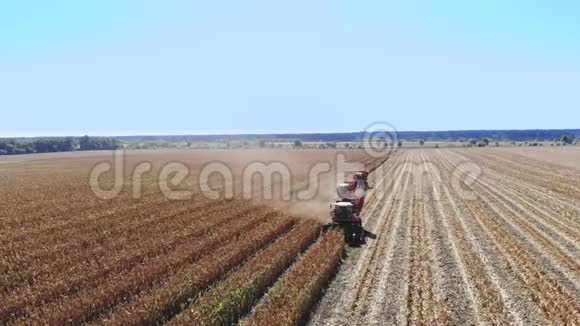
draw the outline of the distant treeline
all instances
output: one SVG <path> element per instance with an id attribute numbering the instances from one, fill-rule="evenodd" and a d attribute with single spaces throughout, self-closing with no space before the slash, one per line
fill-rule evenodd
<path id="1" fill-rule="evenodd" d="M 175 147 L 196 148 L 191 143 L 221 143 L 230 144 L 238 142 L 242 148 L 248 143 L 255 143 L 264 148 L 267 140 L 272 146 L 276 142 L 287 142 L 297 147 L 302 147 L 302 142 L 320 142 L 328 145 L 319 145 L 320 148 L 332 148 L 328 144 L 339 142 L 360 142 L 370 134 L 363 132 L 353 132 L 349 133 L 318 133 L 296 134 L 244 134 L 222 135 L 161 135 L 139 136 L 97 137 L 79 137 L 23 138 L 0 139 L 0 155 L 16 154 L 100 150 L 112 150 L 120 147 L 141 149 L 154 148 L 170 148 Z M 558 141 L 569 144 L 580 138 L 580 129 L 562 129 L 558 130 L 476 130 L 454 131 L 404 131 L 396 133 L 401 147 L 400 141 L 435 142 L 441 141 L 458 142 L 464 142 L 471 145 L 493 142 L 535 142 Z M 388 136 L 389 140 L 394 140 Z"/>
<path id="2" fill-rule="evenodd" d="M 558 130 L 476 130 L 454 131 L 402 131 L 397 133 L 398 139 L 405 140 L 446 141 L 467 141 L 470 139 L 488 139 L 492 141 L 555 141 L 560 140 L 563 135 L 570 135 L 580 139 L 580 129 L 562 129 Z M 354 132 L 350 133 L 317 133 L 295 134 L 248 134 L 226 135 L 180 135 L 138 136 L 125 136 L 117 137 L 119 140 L 131 142 L 146 142 L 157 141 L 182 142 L 250 141 L 260 140 L 279 141 L 290 141 L 299 140 L 303 142 L 346 142 L 361 141 L 366 136 L 365 132 Z"/>
<path id="3" fill-rule="evenodd" d="M 428 141 L 465 141 L 469 139 L 488 139 L 492 141 L 559 141 L 564 136 L 573 136 L 576 138 L 580 137 L 580 129 L 561 129 L 559 130 L 476 130 L 454 131 L 436 131 L 432 132 L 428 131 L 406 131 L 398 133 L 400 139 L 411 140 L 418 140 L 422 139 Z"/>
<path id="4" fill-rule="evenodd" d="M 34 138 L 28 139 L 24 138 L 0 139 L 0 155 L 26 154 L 35 153 L 64 152 L 94 150 L 111 150 L 119 148 L 119 142 L 116 138 L 100 137 L 93 137 L 86 136 L 82 137 L 62 137 L 40 138 Z"/>

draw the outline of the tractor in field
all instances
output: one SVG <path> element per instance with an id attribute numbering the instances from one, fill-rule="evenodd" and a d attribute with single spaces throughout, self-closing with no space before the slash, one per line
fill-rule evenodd
<path id="1" fill-rule="evenodd" d="M 325 225 L 322 230 L 326 230 L 332 228 L 339 228 L 343 230 L 346 242 L 350 244 L 357 244 L 365 242 L 366 232 L 363 227 L 361 214 L 363 209 L 366 192 L 370 188 L 367 180 L 368 172 L 364 171 L 359 171 L 354 174 L 354 180 L 350 181 L 345 181 L 337 186 L 337 194 L 338 198 L 331 206 L 330 215 L 331 219 L 331 223 Z"/>
<path id="2" fill-rule="evenodd" d="M 363 183 L 364 190 L 366 191 L 370 189 L 372 189 L 373 188 L 369 186 L 368 181 L 369 172 L 367 171 L 357 171 L 354 175 L 354 180 L 357 181 L 357 180 Z"/>

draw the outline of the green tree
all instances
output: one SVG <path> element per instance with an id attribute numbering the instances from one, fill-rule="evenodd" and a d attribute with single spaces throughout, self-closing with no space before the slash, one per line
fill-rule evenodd
<path id="1" fill-rule="evenodd" d="M 294 143 L 294 148 L 302 148 L 303 146 L 302 142 L 299 140 L 295 140 Z"/>
<path id="2" fill-rule="evenodd" d="M 479 147 L 485 147 L 489 145 L 489 140 L 485 139 L 483 139 L 481 140 L 477 143 L 478 148 Z"/>
<path id="3" fill-rule="evenodd" d="M 79 139 L 79 150 L 83 151 L 85 150 L 89 150 L 91 149 L 90 146 L 91 141 L 89 136 L 87 134 Z"/>
<path id="4" fill-rule="evenodd" d="M 562 135 L 560 141 L 565 144 L 573 144 L 575 142 L 575 138 L 577 138 L 573 135 Z"/>
<path id="5" fill-rule="evenodd" d="M 113 138 L 101 137 L 94 137 L 84 136 L 79 139 L 79 150 L 83 151 L 90 150 L 113 150 L 118 149 L 120 145 L 117 139 Z M 163 144 L 151 142 L 143 144 L 142 148 L 156 148 L 161 146 Z"/>

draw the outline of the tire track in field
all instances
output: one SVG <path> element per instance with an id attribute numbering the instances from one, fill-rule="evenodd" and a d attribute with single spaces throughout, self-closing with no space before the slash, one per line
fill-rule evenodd
<path id="1" fill-rule="evenodd" d="M 381 223 L 377 230 L 378 237 L 375 241 L 376 245 L 372 249 L 366 259 L 363 260 L 367 267 L 358 275 L 360 282 L 353 296 L 354 300 L 348 310 L 350 314 L 349 319 L 349 324 L 361 322 L 362 318 L 365 318 L 369 308 L 369 300 L 372 292 L 376 290 L 376 284 L 380 277 L 378 272 L 384 263 L 384 256 L 387 251 L 387 247 L 396 229 L 393 225 L 400 220 L 395 217 L 390 217 L 394 214 L 398 215 L 401 210 L 402 205 L 402 201 L 397 200 L 397 194 L 405 190 L 410 177 L 408 170 L 410 156 L 408 152 L 404 162 L 400 167 L 400 174 L 394 183 L 391 191 L 385 201 L 387 204 L 384 209 L 378 215 L 381 219 Z"/>
<path id="2" fill-rule="evenodd" d="M 377 234 L 377 239 L 369 241 L 369 246 L 353 250 L 354 254 L 344 263 L 339 273 L 313 315 L 309 325 L 338 325 L 348 323 L 357 304 L 357 300 L 365 284 L 371 283 L 369 274 L 372 270 L 372 264 L 376 264 L 379 257 L 379 253 L 384 246 L 384 234 L 388 231 L 385 227 L 391 219 L 388 214 L 393 208 L 395 190 L 400 189 L 409 156 L 408 152 L 398 153 L 393 154 L 386 169 L 384 165 L 375 172 L 382 174 L 382 185 L 388 177 L 388 183 L 382 186 L 377 183 L 373 192 L 377 206 L 364 215 L 368 217 L 365 227 L 370 231 Z M 389 192 L 385 199 L 384 192 Z"/>
<path id="3" fill-rule="evenodd" d="M 410 238 L 411 230 L 409 221 L 411 220 L 413 211 L 409 210 L 410 201 L 413 201 L 411 187 L 411 181 L 416 182 L 412 177 L 415 175 L 412 170 L 416 168 L 413 159 L 415 153 L 411 154 L 411 167 L 406 169 L 407 176 L 402 188 L 394 193 L 398 202 L 397 210 L 390 227 L 386 228 L 389 232 L 385 242 L 384 252 L 377 255 L 379 259 L 376 266 L 376 270 L 372 272 L 372 282 L 365 288 L 367 292 L 360 295 L 361 303 L 357 305 L 352 323 L 360 325 L 405 324 L 408 313 L 406 304 L 407 300 L 409 273 Z"/>
<path id="4" fill-rule="evenodd" d="M 409 324 L 435 325 L 444 323 L 446 317 L 442 317 L 443 305 L 435 296 L 433 289 L 434 278 L 432 269 L 434 258 L 431 250 L 432 246 L 432 241 L 424 213 L 425 205 L 423 198 L 415 196 L 415 201 L 420 200 L 412 217 L 411 234 L 411 248 L 409 268 L 409 273 L 410 277 L 408 285 L 407 310 L 408 311 L 407 320 Z M 418 190 L 419 196 L 424 194 L 421 181 Z"/>

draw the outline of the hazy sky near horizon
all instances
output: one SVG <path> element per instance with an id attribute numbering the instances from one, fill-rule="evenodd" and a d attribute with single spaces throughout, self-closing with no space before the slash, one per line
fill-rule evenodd
<path id="1" fill-rule="evenodd" d="M 2 120 L 0 136 L 173 134 L 359 131 L 373 121 L 388 121 L 400 130 L 523 129 L 580 128 L 580 2 L 571 0 L 379 1 L 296 0 L 292 1 L 88 0 L 8 0 L 0 2 L 0 109 Z"/>

